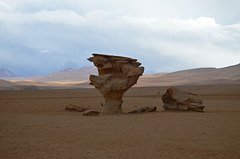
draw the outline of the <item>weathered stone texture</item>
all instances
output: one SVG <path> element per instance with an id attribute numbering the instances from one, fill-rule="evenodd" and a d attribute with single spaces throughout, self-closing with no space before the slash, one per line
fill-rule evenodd
<path id="1" fill-rule="evenodd" d="M 164 102 L 163 108 L 167 110 L 180 110 L 184 111 L 189 110 L 200 112 L 203 112 L 203 110 L 205 107 L 201 98 L 199 95 L 194 93 L 188 92 L 184 90 L 173 87 L 170 87 L 162 97 L 163 104 Z"/>
<path id="2" fill-rule="evenodd" d="M 140 76 L 141 76 L 144 71 L 144 67 L 138 67 L 142 64 L 135 59 L 130 58 L 126 57 L 106 55 L 100 54 L 93 54 L 93 57 L 90 57 L 88 60 L 94 63 L 94 64 L 98 69 L 98 76 L 94 75 L 90 75 L 90 80 L 92 85 L 97 89 L 98 89 L 105 99 L 105 103 L 103 106 L 103 112 L 106 113 L 120 113 L 123 111 L 122 110 L 121 106 L 123 102 L 122 99 L 123 94 L 131 87 L 135 84 L 136 84 L 139 77 Z"/>
<path id="3" fill-rule="evenodd" d="M 129 114 L 138 113 L 148 112 L 152 112 L 156 111 L 157 107 L 155 106 L 144 106 L 146 107 L 142 107 L 132 111 L 128 112 Z"/>

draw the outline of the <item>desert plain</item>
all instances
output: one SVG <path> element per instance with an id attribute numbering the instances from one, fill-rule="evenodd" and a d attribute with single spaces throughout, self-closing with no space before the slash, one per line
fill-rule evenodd
<path id="1" fill-rule="evenodd" d="M 199 159 L 213 158 L 220 159 L 240 159 L 240 85 L 234 84 L 221 84 L 217 85 L 177 86 L 179 88 L 200 94 L 205 104 L 204 113 L 179 111 L 163 111 L 161 97 L 165 92 L 168 87 L 134 87 L 130 89 L 124 94 L 123 111 L 128 112 L 134 109 L 144 106 L 157 106 L 157 111 L 153 112 L 136 114 L 126 114 L 90 116 L 82 116 L 81 112 L 68 111 L 64 109 L 66 105 L 72 104 L 96 109 L 100 111 L 102 110 L 101 104 L 104 100 L 101 94 L 94 88 L 82 89 L 36 90 L 20 90 L 0 91 L 0 159 L 44 159 L 48 158 L 65 159 L 141 159 L 158 159 L 156 158 L 166 159 L 170 158 Z"/>

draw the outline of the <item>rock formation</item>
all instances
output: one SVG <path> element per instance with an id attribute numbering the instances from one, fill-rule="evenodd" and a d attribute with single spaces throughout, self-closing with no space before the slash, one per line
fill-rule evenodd
<path id="1" fill-rule="evenodd" d="M 66 106 L 65 107 L 66 110 L 75 111 L 82 112 L 82 115 L 85 116 L 98 116 L 100 113 L 96 110 L 91 109 L 87 107 L 76 106 L 76 105 L 71 104 Z"/>
<path id="2" fill-rule="evenodd" d="M 144 67 L 138 67 L 142 64 L 138 62 L 137 63 L 137 59 L 128 58 L 128 57 L 115 56 L 99 54 L 91 54 L 94 56 L 87 59 L 90 61 L 94 63 L 94 64 L 98 69 L 98 76 L 94 75 L 90 75 L 90 79 L 91 83 L 96 89 L 100 91 L 105 99 L 105 102 L 103 106 L 103 113 L 122 113 L 122 109 L 121 106 L 123 102 L 122 97 L 125 92 L 132 86 L 137 83 L 139 76 L 141 76 L 144 71 Z"/>
<path id="3" fill-rule="evenodd" d="M 65 107 L 66 110 L 77 111 L 82 112 L 88 110 L 90 110 L 90 108 L 78 106 L 71 104 L 66 106 Z"/>
<path id="4" fill-rule="evenodd" d="M 180 110 L 185 111 L 190 110 L 199 112 L 203 112 L 204 107 L 205 107 L 201 98 L 199 95 L 194 93 L 188 92 L 187 91 L 172 87 L 170 87 L 162 97 L 163 104 L 164 102 L 163 108 L 167 110 Z"/>
<path id="5" fill-rule="evenodd" d="M 152 112 L 156 111 L 157 107 L 155 106 L 144 106 L 146 107 L 142 107 L 132 111 L 128 112 L 129 114 L 138 113 L 148 112 Z"/>
<path id="6" fill-rule="evenodd" d="M 98 111 L 94 110 L 87 110 L 83 112 L 82 115 L 85 116 L 98 116 L 100 113 Z"/>

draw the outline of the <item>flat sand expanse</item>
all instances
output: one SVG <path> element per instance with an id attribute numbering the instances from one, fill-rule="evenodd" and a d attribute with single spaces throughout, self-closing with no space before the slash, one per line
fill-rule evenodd
<path id="1" fill-rule="evenodd" d="M 240 85 L 214 85 L 212 86 L 192 86 L 180 87 L 186 90 L 195 92 L 201 95 L 206 106 L 205 113 L 164 111 L 162 108 L 161 96 L 167 87 L 132 88 L 125 94 L 123 107 L 123 111 L 127 112 L 142 106 L 158 106 L 157 112 L 137 114 L 109 115 L 102 115 L 95 117 L 88 117 L 84 116 L 79 112 L 68 111 L 64 110 L 65 105 L 72 104 L 83 106 L 88 106 L 98 109 L 100 112 L 102 108 L 100 103 L 104 101 L 101 95 L 94 89 L 62 90 L 39 90 L 17 91 L 0 91 L 0 159 L 44 159 L 48 158 L 65 159 L 141 159 L 149 158 L 156 159 L 182 158 L 188 159 L 210 159 L 214 158 L 219 159 L 240 159 Z"/>

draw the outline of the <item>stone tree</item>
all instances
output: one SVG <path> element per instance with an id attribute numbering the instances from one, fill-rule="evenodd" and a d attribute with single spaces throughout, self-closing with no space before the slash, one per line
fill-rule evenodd
<path id="1" fill-rule="evenodd" d="M 138 60 L 126 57 L 108 55 L 100 54 L 91 54 L 94 56 L 87 59 L 95 64 L 94 65 L 98 68 L 98 76 L 94 75 L 90 75 L 90 84 L 94 86 L 103 96 L 105 100 L 105 102 L 103 106 L 103 113 L 122 113 L 122 109 L 121 107 L 123 102 L 122 97 L 125 92 L 131 87 L 135 84 L 136 84 L 139 77 L 140 76 L 141 76 L 144 71 L 144 67 L 138 67 L 142 64 L 136 61 Z"/>

